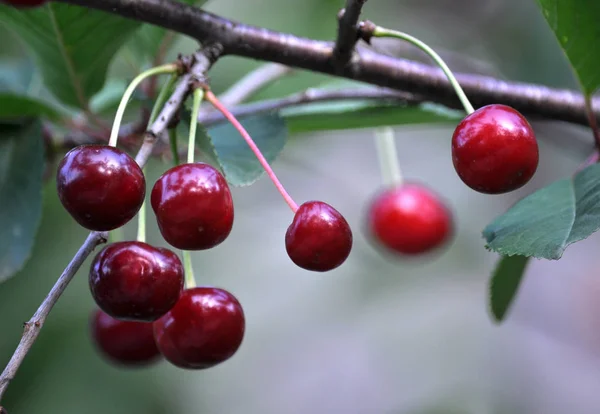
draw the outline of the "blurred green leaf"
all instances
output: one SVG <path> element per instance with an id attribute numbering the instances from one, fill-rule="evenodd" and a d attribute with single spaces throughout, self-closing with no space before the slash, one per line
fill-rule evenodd
<path id="1" fill-rule="evenodd" d="M 59 119 L 59 113 L 46 104 L 26 96 L 21 96 L 9 93 L 4 93 L 0 92 L 0 122 L 4 119 L 17 119 L 29 117 L 45 116 L 51 119 Z"/>
<path id="2" fill-rule="evenodd" d="M 0 281 L 5 280 L 21 269 L 29 257 L 41 217 L 42 199 L 42 181 L 45 162 L 41 124 L 38 120 L 22 126 L 14 126 L 4 125 L 0 126 L 0 198 L 3 202 L 0 211 Z"/>
<path id="3" fill-rule="evenodd" d="M 514 255 L 516 256 L 501 256 L 492 275 L 489 286 L 490 302 L 490 309 L 496 321 L 502 322 L 516 295 L 529 260 L 529 258 L 524 256 Z"/>
<path id="4" fill-rule="evenodd" d="M 210 128 L 198 138 L 196 142 L 198 147 L 217 162 L 229 183 L 234 186 L 247 186 L 258 180 L 265 172 L 258 160 L 238 131 L 229 124 L 222 124 Z M 240 119 L 240 123 L 244 126 L 269 163 L 273 162 L 283 149 L 287 140 L 288 132 L 285 122 L 281 117 L 275 114 L 267 114 L 247 117 Z"/>
<path id="5" fill-rule="evenodd" d="M 504 214 L 496 219 L 484 229 L 483 234 L 487 241 L 487 248 L 505 255 L 521 255 L 529 257 L 552 259 L 559 259 L 570 244 L 585 239 L 600 228 L 600 164 L 595 164 L 581 171 L 571 178 L 558 181 L 522 199 Z"/>
<path id="6" fill-rule="evenodd" d="M 461 111 L 453 110 L 437 104 L 425 103 L 414 105 L 384 104 L 370 100 L 332 102 L 313 104 L 284 109 L 280 113 L 285 120 L 291 133 L 308 132 L 326 130 L 338 130 L 384 126 L 427 123 L 443 123 L 452 122 L 462 119 L 465 114 Z"/>
<path id="7" fill-rule="evenodd" d="M 583 89 L 586 94 L 593 94 L 600 86 L 600 56 L 593 45 L 600 39 L 600 26 L 597 21 L 600 14 L 600 3 L 596 0 L 537 0 L 543 14 L 569 60 Z"/>
<path id="8" fill-rule="evenodd" d="M 82 108 L 86 107 L 91 96 L 100 90 L 104 84 L 108 66 L 115 54 L 133 32 L 139 26 L 137 22 L 94 10 L 65 4 L 51 2 L 40 8 L 28 10 L 19 10 L 9 6 L 0 5 L 0 22 L 12 29 L 25 41 L 33 52 L 47 87 L 59 100 L 68 105 Z"/>

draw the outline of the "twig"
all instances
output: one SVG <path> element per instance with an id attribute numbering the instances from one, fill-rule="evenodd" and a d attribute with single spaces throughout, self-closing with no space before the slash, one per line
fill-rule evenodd
<path id="1" fill-rule="evenodd" d="M 594 137 L 597 149 L 600 151 L 600 131 L 598 128 L 598 123 L 593 111 L 593 104 L 592 100 L 591 95 L 585 94 L 585 106 L 587 118 Z"/>
<path id="2" fill-rule="evenodd" d="M 341 10 L 338 16 L 338 33 L 335 45 L 333 50 L 332 57 L 335 66 L 342 68 L 348 63 L 351 58 L 354 47 L 359 39 L 358 32 L 358 22 L 361 12 L 363 6 L 367 0 L 347 0 L 345 8 Z"/>
<path id="3" fill-rule="evenodd" d="M 292 68 L 280 64 L 270 63 L 261 66 L 243 77 L 219 97 L 220 101 L 227 106 L 231 106 L 239 104 L 246 100 L 261 89 L 277 80 L 293 72 Z"/>
<path id="4" fill-rule="evenodd" d="M 263 113 L 300 105 L 326 101 L 347 100 L 375 100 L 400 102 L 408 104 L 414 104 L 422 101 L 419 98 L 411 94 L 406 93 L 385 88 L 354 88 L 352 89 L 333 90 L 319 89 L 310 89 L 306 91 L 281 98 L 271 99 L 243 105 L 239 105 L 231 109 L 233 116 L 240 117 Z M 208 126 L 225 121 L 223 115 L 217 112 L 210 112 L 206 113 L 201 113 L 198 119 L 204 126 Z"/>
<path id="5" fill-rule="evenodd" d="M 57 281 L 32 318 L 25 324 L 23 336 L 15 352 L 0 377 L 0 402 L 7 388 L 37 337 L 49 313 L 87 257 L 89 256 L 96 246 L 107 241 L 108 235 L 104 232 L 91 232 L 85 241 Z M 161 111 L 156 120 L 146 132 L 144 141 L 137 154 L 135 160 L 142 167 L 146 164 L 156 140 L 168 126 L 170 121 L 176 114 L 191 89 L 192 80 L 204 78 L 204 74 L 212 65 L 221 54 L 222 48 L 218 45 L 208 45 L 194 55 L 195 62 L 188 74 L 182 76 L 175 90 Z"/>
<path id="6" fill-rule="evenodd" d="M 213 41 L 223 45 L 225 54 L 241 56 L 279 63 L 318 72 L 336 75 L 380 86 L 393 88 L 416 94 L 430 101 L 456 107 L 458 102 L 454 92 L 444 75 L 438 68 L 408 60 L 387 56 L 361 47 L 340 73 L 331 62 L 333 43 L 298 37 L 229 20 L 174 0 L 57 0 L 66 3 L 81 5 L 149 23 L 190 36 L 202 42 Z M 510 105 L 525 114 L 588 125 L 583 96 L 577 91 L 551 88 L 540 85 L 505 81 L 486 76 L 460 73 L 456 77 L 475 107 L 495 103 Z M 600 116 L 600 98 L 595 98 L 594 104 L 596 118 Z"/>

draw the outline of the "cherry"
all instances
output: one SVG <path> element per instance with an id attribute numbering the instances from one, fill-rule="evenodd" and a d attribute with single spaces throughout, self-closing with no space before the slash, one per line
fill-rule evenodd
<path id="1" fill-rule="evenodd" d="M 115 363 L 127 366 L 134 366 L 145 365 L 154 362 L 160 358 L 160 353 L 154 340 L 152 323 L 128 321 L 123 321 L 113 318 L 101 310 L 97 310 L 92 314 L 91 321 L 91 333 L 98 350 L 111 361 Z"/>
<path id="2" fill-rule="evenodd" d="M 452 231 L 451 214 L 442 201 L 428 188 L 415 184 L 406 184 L 387 189 L 378 194 L 372 201 L 368 209 L 367 222 L 368 231 L 373 238 L 391 251 L 408 255 L 414 255 L 424 253 L 434 249 L 448 241 Z"/>
<path id="3" fill-rule="evenodd" d="M 166 241 L 175 247 L 184 250 L 200 250 L 209 249 L 223 242 L 231 232 L 234 218 L 233 202 L 230 190 L 226 181 L 222 174 L 209 164 L 200 163 L 178 165 L 172 168 L 163 174 L 154 185 L 151 195 L 151 204 L 156 216 L 160 231 Z"/>
<path id="4" fill-rule="evenodd" d="M 341 265 L 349 256 L 353 242 L 353 236 L 349 225 L 343 216 L 330 205 L 320 201 L 309 201 L 301 205 L 296 212 L 293 220 L 287 230 L 285 238 L 286 249 L 289 256 L 296 265 L 307 270 L 323 272 L 334 269 Z"/>
<path id="5" fill-rule="evenodd" d="M 122 226 L 135 216 L 143 203 L 145 195 L 145 179 L 142 171 L 138 164 L 129 155 L 114 147 L 98 145 L 83 145 L 73 149 L 67 153 L 59 165 L 57 175 L 57 188 L 59 197 L 64 207 L 78 223 L 89 230 L 106 231 L 112 230 Z"/>
<path id="6" fill-rule="evenodd" d="M 91 292 L 98 306 L 111 316 L 122 320 L 153 321 L 162 316 L 175 305 L 183 289 L 184 279 L 184 270 L 181 262 L 177 255 L 168 249 L 151 246 L 145 243 L 128 241 L 115 243 L 107 246 L 98 253 L 92 263 L 89 276 L 89 283 Z"/>
<path id="7" fill-rule="evenodd" d="M 240 346 L 245 332 L 245 319 L 243 310 L 237 299 L 230 293 L 222 289 L 209 287 L 196 287 L 184 291 L 176 305 L 165 315 L 154 323 L 154 336 L 159 349 L 168 361 L 181 368 L 194 369 L 202 369 L 209 368 L 223 362 L 233 356 Z"/>
<path id="8" fill-rule="evenodd" d="M 452 138 L 452 154 L 454 166 L 459 176 L 464 183 L 473 189 L 482 193 L 493 194 L 498 194 L 512 191 L 521 187 L 529 181 L 536 171 L 539 159 L 538 146 L 533 129 L 525 118 L 519 112 L 512 108 L 504 105 L 495 104 L 482 107 L 463 119 L 456 128 Z"/>
<path id="9" fill-rule="evenodd" d="M 37 7 L 42 5 L 46 3 L 48 0 L 1 0 L 0 3 L 4 3 L 18 8 L 26 8 Z"/>

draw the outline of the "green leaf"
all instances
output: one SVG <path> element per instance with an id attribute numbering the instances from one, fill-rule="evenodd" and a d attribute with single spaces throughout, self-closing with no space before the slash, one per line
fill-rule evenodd
<path id="1" fill-rule="evenodd" d="M 49 2 L 45 6 L 29 10 L 16 9 L 8 6 L 0 5 L 0 22 L 15 31 L 27 44 L 33 52 L 47 87 L 59 100 L 68 105 L 75 107 L 85 108 L 90 98 L 101 89 L 105 81 L 107 69 L 114 55 L 138 26 L 137 22 L 94 10 L 60 3 Z"/>
<path id="2" fill-rule="evenodd" d="M 537 0 L 544 16 L 570 62 L 583 89 L 586 94 L 593 94 L 600 86 L 600 57 L 594 46 L 600 37 L 600 26 L 597 21 L 600 14 L 600 2 L 596 0 Z"/>
<path id="3" fill-rule="evenodd" d="M 491 278 L 489 286 L 490 302 L 490 309 L 496 321 L 501 322 L 505 317 L 516 295 L 529 260 L 526 256 L 502 256 L 498 262 Z"/>
<path id="4" fill-rule="evenodd" d="M 9 93 L 0 93 L 0 121 L 4 119 L 16 119 L 33 117 L 44 116 L 53 119 L 58 119 L 60 114 L 56 111 L 48 105 L 42 102 L 26 96 L 21 96 Z"/>
<path id="5" fill-rule="evenodd" d="M 3 202 L 0 211 L 0 281 L 4 281 L 22 268 L 29 257 L 40 221 L 42 204 L 42 182 L 44 167 L 44 152 L 41 128 L 41 123 L 37 121 L 21 126 L 12 126 L 6 125 L 0 126 L 0 198 Z"/>
<path id="6" fill-rule="evenodd" d="M 424 103 L 416 105 L 408 105 L 384 103 L 368 100 L 353 101 L 331 102 L 306 105 L 284 109 L 279 113 L 284 117 L 291 133 L 296 133 L 326 130 L 338 130 L 375 127 L 393 125 L 444 123 L 454 122 L 465 117 L 464 112 L 450 109 L 441 105 L 429 103 Z"/>
<path id="7" fill-rule="evenodd" d="M 217 162 L 229 183 L 234 186 L 246 186 L 252 184 L 264 174 L 264 170 L 254 154 L 239 133 L 229 123 L 208 128 L 207 134 L 197 137 L 197 146 Z M 275 114 L 246 117 L 239 120 L 250 135 L 269 163 L 273 162 L 283 149 L 287 140 L 288 132 L 284 120 Z"/>
<path id="8" fill-rule="evenodd" d="M 573 178 L 560 180 L 528 196 L 517 203 L 503 215 L 495 219 L 483 232 L 488 248 L 502 254 L 551 259 L 559 259 L 570 244 L 585 239 L 600 228 L 600 164 L 595 164 L 577 173 Z"/>

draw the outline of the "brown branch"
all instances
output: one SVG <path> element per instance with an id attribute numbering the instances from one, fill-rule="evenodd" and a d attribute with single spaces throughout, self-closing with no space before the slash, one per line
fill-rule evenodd
<path id="1" fill-rule="evenodd" d="M 585 107 L 586 113 L 588 120 L 589 125 L 592 130 L 593 135 L 596 143 L 597 150 L 600 150 L 600 131 L 598 128 L 598 124 L 597 119 L 594 115 L 592 99 L 590 95 L 585 95 Z"/>
<path id="2" fill-rule="evenodd" d="M 385 88 L 354 88 L 352 89 L 333 90 L 317 89 L 312 89 L 282 98 L 271 99 L 233 107 L 229 110 L 237 117 L 241 117 L 273 111 L 295 106 L 319 102 L 329 101 L 352 100 L 364 100 L 389 101 L 398 103 L 413 104 L 423 101 L 416 96 L 407 93 Z M 219 112 L 210 112 L 208 113 L 201 113 L 198 118 L 198 121 L 205 126 L 213 125 L 225 121 L 224 117 Z"/>
<path id="3" fill-rule="evenodd" d="M 203 42 L 214 41 L 223 45 L 224 53 L 279 63 L 318 72 L 336 75 L 380 86 L 401 90 L 419 95 L 430 101 L 456 107 L 458 103 L 454 92 L 444 75 L 438 68 L 408 60 L 388 56 L 359 47 L 353 59 L 339 73 L 332 63 L 333 43 L 309 39 L 256 27 L 225 19 L 197 8 L 172 0 L 58 0 L 63 2 L 85 6 L 153 24 L 193 37 Z M 584 98 L 580 93 L 570 90 L 549 88 L 541 85 L 505 81 L 486 76 L 458 73 L 457 78 L 475 107 L 493 103 L 507 104 L 526 114 L 587 125 Z M 596 117 L 600 116 L 600 99 L 596 98 L 594 105 Z"/>
<path id="4" fill-rule="evenodd" d="M 0 402 L 10 383 L 39 334 L 48 315 L 85 260 L 92 252 L 96 246 L 107 241 L 108 236 L 107 232 L 91 232 L 85 241 L 61 275 L 49 293 L 31 319 L 25 323 L 23 335 L 17 348 L 0 377 Z M 209 69 L 219 56 L 222 50 L 221 45 L 211 45 L 205 47 L 193 57 L 195 62 L 190 71 L 181 78 L 175 90 L 161 111 L 156 120 L 146 132 L 144 141 L 137 154 L 135 160 L 142 167 L 146 164 L 156 140 L 167 127 L 180 108 L 191 89 L 192 81 L 198 79 L 203 81 L 205 72 Z"/>
<path id="5" fill-rule="evenodd" d="M 359 39 L 358 32 L 358 27 L 359 19 L 363 5 L 366 3 L 366 0 L 347 0 L 345 8 L 341 10 L 338 16 L 338 33 L 335 45 L 333 49 L 332 58 L 334 66 L 338 68 L 342 68 L 350 61 L 355 45 Z"/>

